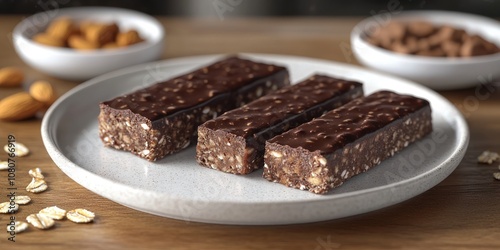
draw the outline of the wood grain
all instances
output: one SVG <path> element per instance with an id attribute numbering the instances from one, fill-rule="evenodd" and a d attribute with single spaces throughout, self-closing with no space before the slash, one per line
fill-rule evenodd
<path id="1" fill-rule="evenodd" d="M 492 173 L 498 170 L 498 164 L 488 166 L 476 164 L 476 157 L 484 150 L 500 151 L 500 85 L 495 85 L 490 96 L 484 99 L 478 97 L 474 88 L 463 90 L 440 92 L 460 109 L 466 118 L 470 129 L 471 139 L 465 157 L 456 170 L 443 182 L 421 195 L 399 204 L 369 213 L 331 221 L 298 225 L 276 226 L 228 226 L 188 222 L 155 216 L 130 209 L 96 195 L 77 184 L 60 171 L 47 154 L 40 136 L 40 118 L 14 123 L 0 122 L 0 145 L 5 144 L 8 134 L 14 134 L 18 141 L 25 143 L 32 151 L 30 156 L 18 159 L 16 180 L 19 194 L 25 194 L 24 187 L 29 183 L 28 170 L 37 167 L 42 168 L 50 187 L 45 193 L 29 195 L 34 199 L 30 205 L 22 206 L 16 215 L 24 220 L 26 216 L 48 206 L 56 205 L 65 209 L 86 208 L 95 212 L 98 216 L 93 224 L 78 225 L 66 220 L 57 222 L 54 229 L 43 231 L 30 227 L 28 231 L 17 235 L 15 244 L 7 240 L 8 233 L 0 233 L 0 246 L 4 249 L 157 249 L 350 249 L 500 249 L 500 181 L 493 180 Z M 248 52 L 299 55 L 351 63 L 356 63 L 349 51 L 348 43 L 350 30 L 361 18 L 317 18 L 243 19 L 225 21 L 169 18 L 159 18 L 165 26 L 167 36 L 163 58 L 218 53 Z M 10 34 L 15 24 L 24 18 L 20 16 L 0 16 L 0 33 L 5 35 L 0 37 L 0 66 L 20 66 L 28 76 L 24 89 L 34 80 L 48 80 L 54 84 L 59 94 L 65 93 L 79 83 L 52 78 L 29 67 L 20 60 L 13 49 Z M 7 173 L 3 170 L 0 174 L 0 193 L 5 200 Z M 0 98 L 22 90 L 22 88 L 1 88 Z M 3 229 L 8 222 L 8 216 L 0 214 L 0 223 Z"/>

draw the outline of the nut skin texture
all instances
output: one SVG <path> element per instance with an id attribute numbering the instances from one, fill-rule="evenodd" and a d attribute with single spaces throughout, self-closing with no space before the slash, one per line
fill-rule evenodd
<path id="1" fill-rule="evenodd" d="M 434 31 L 435 33 L 435 28 L 433 24 L 425 21 L 417 21 L 415 22 L 410 22 L 408 25 L 408 30 L 409 32 L 417 37 L 425 37 L 430 36 Z"/>
<path id="2" fill-rule="evenodd" d="M 99 48 L 99 44 L 86 40 L 85 38 L 79 35 L 74 35 L 69 37 L 68 42 L 69 47 L 70 47 L 77 50 L 94 50 L 98 48 Z"/>
<path id="3" fill-rule="evenodd" d="M 47 107 L 49 107 L 57 98 L 56 92 L 55 91 L 51 84 L 47 81 L 35 81 L 30 87 L 29 92 L 32 97 L 38 101 L 42 103 Z"/>
<path id="4" fill-rule="evenodd" d="M 116 49 L 121 47 L 119 46 L 114 42 L 111 42 L 106 44 L 105 44 L 100 48 L 105 49 Z"/>
<path id="5" fill-rule="evenodd" d="M 40 44 L 48 46 L 70 48 L 77 50 L 113 49 L 115 48 L 124 47 L 144 41 L 136 30 L 132 29 L 126 32 L 120 33 L 120 29 L 116 23 L 112 22 L 107 23 L 103 22 L 96 22 L 92 20 L 85 20 L 76 22 L 69 17 L 60 17 L 51 22 L 46 30 L 33 36 L 32 40 Z"/>
<path id="6" fill-rule="evenodd" d="M 78 23 L 78 31 L 79 29 L 80 33 L 85 34 L 89 28 L 90 28 L 94 25 L 96 25 L 97 24 L 92 21 L 86 20 L 84 20 Z"/>
<path id="7" fill-rule="evenodd" d="M 44 45 L 55 47 L 64 47 L 65 45 L 65 44 L 64 40 L 57 38 L 45 33 L 41 33 L 34 36 L 33 39 L 34 41 Z"/>
<path id="8" fill-rule="evenodd" d="M 21 92 L 16 94 L 9 96 L 0 101 L 0 120 L 11 121 L 17 121 L 33 117 L 37 112 L 43 108 L 43 104 L 35 99 L 29 94 L 25 92 Z"/>
<path id="9" fill-rule="evenodd" d="M 75 32 L 75 28 L 73 23 L 68 17 L 64 17 L 53 21 L 49 26 L 46 31 L 46 35 L 47 34 L 52 37 L 64 41 L 73 33 Z"/>
<path id="10" fill-rule="evenodd" d="M 22 70 L 18 68 L 14 67 L 7 67 L 0 69 L 0 87 L 17 87 L 21 85 L 24 79 L 24 75 Z"/>
<path id="11" fill-rule="evenodd" d="M 91 42 L 95 44 L 98 44 L 99 47 L 105 44 L 113 42 L 119 30 L 118 26 L 114 23 L 112 24 L 97 24 L 89 25 L 85 30 L 84 35 L 87 41 Z"/>
<path id="12" fill-rule="evenodd" d="M 116 40 L 117 45 L 121 47 L 127 46 L 138 43 L 143 41 L 143 40 L 140 36 L 136 30 L 130 30 L 128 31 L 123 33 L 119 33 Z"/>
<path id="13" fill-rule="evenodd" d="M 500 48 L 495 44 L 477 35 L 468 33 L 464 30 L 446 25 L 439 26 L 429 22 L 416 20 L 405 23 L 392 21 L 385 25 L 377 28 L 366 37 L 366 41 L 373 45 L 398 53 L 434 57 L 466 57 L 488 55 L 500 52 Z"/>

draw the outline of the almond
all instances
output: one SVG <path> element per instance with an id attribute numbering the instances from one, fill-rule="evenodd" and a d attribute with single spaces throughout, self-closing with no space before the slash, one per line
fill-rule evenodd
<path id="1" fill-rule="evenodd" d="M 0 87 L 14 87 L 19 86 L 23 83 L 22 82 L 24 79 L 23 71 L 21 69 L 14 67 L 7 67 L 0 69 Z"/>
<path id="2" fill-rule="evenodd" d="M 119 33 L 116 39 L 116 42 L 119 47 L 127 46 L 138 43 L 143 41 L 139 34 L 136 30 L 130 30 L 128 31 L 123 33 Z"/>
<path id="3" fill-rule="evenodd" d="M 90 26 L 86 28 L 85 33 L 85 37 L 87 40 L 100 45 L 101 46 L 103 45 L 114 41 L 116 36 L 117 35 L 119 30 L 118 26 L 114 23 L 112 24 L 95 24 Z"/>
<path id="4" fill-rule="evenodd" d="M 96 25 L 93 21 L 87 20 L 83 20 L 85 21 L 81 21 L 78 25 L 78 27 L 81 33 L 86 33 L 88 29 L 95 25 Z"/>
<path id="5" fill-rule="evenodd" d="M 51 105 L 57 98 L 56 92 L 52 86 L 49 82 L 40 80 L 35 82 L 30 86 L 29 93 L 33 98 L 42 103 L 47 107 Z"/>
<path id="6" fill-rule="evenodd" d="M 79 50 L 91 50 L 99 48 L 99 44 L 87 40 L 83 37 L 78 35 L 72 35 L 74 36 L 70 36 L 68 40 L 68 45 L 72 48 Z"/>
<path id="7" fill-rule="evenodd" d="M 65 44 L 64 40 L 57 38 L 45 33 L 41 33 L 36 35 L 33 37 L 33 40 L 41 44 L 49 46 L 58 47 L 64 47 L 65 45 Z"/>
<path id="8" fill-rule="evenodd" d="M 105 49 L 114 49 L 121 48 L 114 42 L 112 42 L 110 43 L 105 44 L 100 48 Z"/>
<path id="9" fill-rule="evenodd" d="M 0 120 L 15 121 L 33 117 L 43 106 L 43 104 L 34 99 L 31 95 L 25 92 L 21 92 L 7 97 L 0 101 Z"/>
<path id="10" fill-rule="evenodd" d="M 47 27 L 46 33 L 53 37 L 63 40 L 66 40 L 73 32 L 74 34 L 75 27 L 72 21 L 67 17 L 63 17 L 51 22 L 51 23 L 48 28 Z"/>

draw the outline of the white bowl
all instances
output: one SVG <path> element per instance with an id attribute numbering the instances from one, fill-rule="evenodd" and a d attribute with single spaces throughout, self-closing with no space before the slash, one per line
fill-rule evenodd
<path id="1" fill-rule="evenodd" d="M 163 50 L 164 31 L 162 25 L 154 18 L 139 12 L 117 8 L 99 7 L 80 7 L 74 8 L 57 9 L 36 14 L 25 19 L 15 27 L 13 34 L 14 47 L 21 58 L 30 66 L 51 76 L 71 80 L 84 80 L 121 68 L 154 60 L 160 58 Z M 30 40 L 34 35 L 45 30 L 50 21 L 61 16 L 68 16 L 75 20 L 86 20 L 108 22 L 116 22 L 121 30 L 136 29 L 146 41 L 124 48 L 104 50 L 80 51 L 68 48 L 61 48 L 46 46 Z"/>
<path id="2" fill-rule="evenodd" d="M 466 58 L 442 58 L 400 54 L 374 46 L 364 39 L 373 28 L 384 24 L 387 19 L 404 21 L 419 20 L 425 20 L 438 25 L 448 24 L 454 27 L 463 29 L 472 34 L 476 34 L 500 46 L 500 22 L 484 17 L 462 13 L 443 11 L 410 11 L 397 14 L 385 14 L 371 17 L 364 20 L 355 26 L 351 34 L 351 43 L 354 54 L 359 62 L 374 69 L 403 77 L 437 90 L 457 89 L 470 87 L 500 78 L 500 52 L 492 55 L 477 56 Z"/>

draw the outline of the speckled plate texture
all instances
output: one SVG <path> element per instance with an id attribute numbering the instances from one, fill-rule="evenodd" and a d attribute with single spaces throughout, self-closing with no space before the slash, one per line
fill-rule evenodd
<path id="1" fill-rule="evenodd" d="M 269 182 L 262 178 L 262 170 L 243 176 L 232 175 L 198 166 L 195 160 L 195 146 L 155 162 L 149 162 L 129 153 L 104 147 L 98 136 L 97 118 L 99 111 L 99 102 L 142 88 L 155 82 L 175 76 L 220 59 L 223 55 L 200 56 L 167 60 L 135 66 L 106 74 L 88 81 L 73 89 L 57 100 L 44 117 L 41 130 L 43 141 L 51 157 L 63 172 L 79 184 L 102 196 L 131 208 L 153 214 L 182 220 L 224 224 L 268 225 L 302 223 L 329 220 L 368 212 L 402 202 L 426 191 L 445 179 L 457 166 L 463 157 L 469 141 L 469 135 L 466 123 L 454 106 L 436 92 L 403 79 L 377 73 L 355 66 L 308 58 L 276 55 L 250 54 L 240 54 L 250 59 L 284 65 L 290 70 L 292 82 L 296 82 L 314 73 L 320 73 L 362 81 L 366 94 L 385 88 L 400 93 L 407 93 L 429 100 L 433 111 L 433 133 L 410 146 L 366 173 L 357 176 L 325 195 L 318 195 Z"/>

